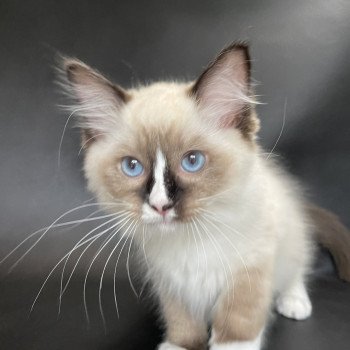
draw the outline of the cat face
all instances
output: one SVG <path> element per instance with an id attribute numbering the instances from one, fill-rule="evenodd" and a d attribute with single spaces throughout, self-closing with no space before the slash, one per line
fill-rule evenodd
<path id="1" fill-rule="evenodd" d="M 249 61 L 246 47 L 236 45 L 224 50 L 195 83 L 182 84 L 165 82 L 126 91 L 113 84 L 84 64 L 75 60 L 65 60 L 65 68 L 69 81 L 69 88 L 76 98 L 85 151 L 84 168 L 90 190 L 95 193 L 101 202 L 116 203 L 114 210 L 126 210 L 143 223 L 168 228 L 180 223 L 188 222 L 200 211 L 209 210 L 212 203 L 225 205 L 224 197 L 235 195 L 244 184 L 249 166 L 254 157 L 254 136 L 257 129 L 257 122 L 251 107 L 252 101 L 249 96 Z"/>

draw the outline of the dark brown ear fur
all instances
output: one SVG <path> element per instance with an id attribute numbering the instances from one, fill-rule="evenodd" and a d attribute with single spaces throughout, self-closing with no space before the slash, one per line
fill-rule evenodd
<path id="1" fill-rule="evenodd" d="M 249 139 L 253 139 L 259 128 L 259 122 L 257 118 L 253 107 L 254 101 L 251 97 L 252 90 L 250 80 L 251 63 L 247 44 L 243 42 L 237 42 L 231 44 L 222 50 L 219 54 L 208 66 L 202 73 L 191 88 L 190 93 L 197 101 L 199 105 L 213 103 L 216 105 L 220 104 L 220 100 L 212 101 L 216 98 L 211 98 L 211 101 L 207 98 L 210 93 L 216 93 L 209 91 L 215 87 L 221 88 L 226 93 L 226 99 L 222 99 L 227 101 L 227 97 L 232 98 L 232 107 L 230 112 L 226 112 L 223 116 L 218 115 L 217 118 L 221 127 L 235 127 L 241 131 L 243 136 Z M 226 80 L 231 80 L 232 85 L 228 84 L 225 85 L 225 81 L 220 82 L 220 80 L 215 84 L 216 77 L 220 75 L 221 73 Z M 236 90 L 241 89 L 237 98 L 237 91 L 229 90 L 236 85 Z M 228 109 L 227 103 L 223 107 Z"/>
<path id="2" fill-rule="evenodd" d="M 229 45 L 222 50 L 213 61 L 209 63 L 209 64 L 201 74 L 193 86 L 191 91 L 194 95 L 198 94 L 202 86 L 204 80 L 206 79 L 208 74 L 210 74 L 211 70 L 224 59 L 227 54 L 231 54 L 233 52 L 238 52 L 238 51 L 242 53 L 244 58 L 243 60 L 245 67 L 247 88 L 251 87 L 250 86 L 251 70 L 251 64 L 248 44 L 244 42 L 234 42 Z"/>
<path id="3" fill-rule="evenodd" d="M 69 82 L 74 86 L 84 86 L 89 87 L 89 85 L 98 85 L 107 92 L 115 96 L 116 100 L 126 103 L 131 97 L 119 86 L 110 82 L 108 79 L 98 72 L 77 59 L 65 58 L 63 60 L 63 66 L 67 76 Z"/>
<path id="4" fill-rule="evenodd" d="M 131 96 L 119 86 L 114 84 L 98 72 L 77 59 L 67 58 L 61 58 L 61 71 L 65 75 L 64 84 L 65 90 L 75 102 L 71 109 L 78 117 L 78 125 L 81 129 L 82 133 L 82 147 L 85 148 L 108 131 L 108 124 L 112 125 L 117 120 L 107 120 L 112 117 L 108 113 L 112 108 L 115 112 L 131 99 Z"/>

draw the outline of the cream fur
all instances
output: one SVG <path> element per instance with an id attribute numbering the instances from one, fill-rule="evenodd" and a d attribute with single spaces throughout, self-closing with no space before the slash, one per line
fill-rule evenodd
<path id="1" fill-rule="evenodd" d="M 261 156 L 258 148 L 244 142 L 237 131 L 231 130 L 219 132 L 208 129 L 207 125 L 199 122 L 193 101 L 185 97 L 183 85 L 161 83 L 133 92 L 137 97 L 125 110 L 123 117 L 128 127 L 149 123 L 155 126 L 174 123 L 178 126 L 185 123 L 194 129 L 207 134 L 207 138 L 214 144 L 227 150 L 232 150 L 234 168 L 232 180 L 221 189 L 222 195 L 213 196 L 202 206 L 204 218 L 195 218 L 191 225 L 184 223 L 173 223 L 169 225 L 152 225 L 148 227 L 145 248 L 149 268 L 145 277 L 152 283 L 155 294 L 167 294 L 180 300 L 187 308 L 195 319 L 210 321 L 213 316 L 214 307 L 220 293 L 233 285 L 236 271 L 249 267 L 257 266 L 270 257 L 275 261 L 273 279 L 274 295 L 289 294 L 291 280 L 297 280 L 302 284 L 309 267 L 312 254 L 308 224 L 303 212 L 301 196 L 298 186 L 272 162 Z M 105 184 L 101 171 L 104 159 L 110 157 L 121 137 L 119 129 L 111 137 L 92 145 L 86 154 L 85 169 L 90 188 L 102 202 L 111 200 L 111 195 Z M 147 222 L 159 222 L 158 214 L 143 203 L 143 218 Z M 293 310 L 286 311 L 281 305 L 278 310 L 287 316 L 293 315 Z M 141 247 L 143 243 L 141 234 L 137 234 L 134 239 Z M 171 111 L 164 121 L 164 110 Z M 147 102 L 163 100 L 161 104 Z M 160 239 L 160 232 L 167 235 Z M 303 313 L 304 317 L 309 315 L 309 311 Z M 241 348 L 233 345 L 232 349 Z M 293 318 L 304 318 L 297 315 Z M 217 346 L 212 349 L 222 349 Z"/>
<path id="2" fill-rule="evenodd" d="M 187 241 L 188 237 L 184 227 L 180 227 L 178 235 L 168 235 L 166 240 L 158 241 L 158 231 L 148 233 L 147 255 L 152 267 L 147 276 L 155 282 L 156 288 L 175 295 L 182 299 L 189 309 L 199 318 L 205 315 L 209 319 L 212 306 L 218 295 L 226 286 L 225 271 L 228 276 L 229 286 L 233 281 L 235 271 L 243 268 L 243 261 L 246 266 L 254 266 L 264 261 L 267 256 L 275 256 L 275 262 L 274 286 L 276 294 L 289 291 L 289 281 L 295 279 L 302 280 L 309 268 L 311 255 L 308 231 L 309 229 L 294 192 L 290 192 L 291 185 L 287 178 L 279 178 L 264 163 L 261 159 L 257 158 L 251 172 L 257 174 L 254 179 L 250 179 L 242 191 L 241 201 L 248 204 L 242 209 L 241 203 L 226 203 L 227 207 L 223 208 L 220 203 L 208 206 L 208 210 L 217 217 L 220 222 L 213 221 L 224 234 L 216 238 L 217 248 L 198 222 L 197 226 L 202 234 L 203 246 L 198 242 L 199 250 L 195 250 L 196 240 Z M 216 230 L 205 220 L 204 223 L 214 234 Z M 194 253 L 188 255 L 188 248 Z M 261 193 L 261 187 L 266 190 Z M 237 252 L 232 248 L 236 246 Z"/>
<path id="3" fill-rule="evenodd" d="M 303 212 L 303 199 L 298 185 L 275 164 L 265 158 L 253 139 L 248 142 L 236 128 L 221 128 L 212 119 L 217 115 L 227 118 L 234 106 L 225 102 L 221 107 L 218 101 L 208 113 L 208 108 L 199 108 L 195 100 L 188 95 L 191 84 L 167 83 L 162 82 L 128 91 L 131 100 L 121 108 L 109 109 L 103 120 L 112 118 L 115 122 L 102 125 L 110 125 L 104 137 L 90 145 L 86 152 L 84 167 L 90 190 L 103 202 L 122 200 L 135 219 L 140 220 L 142 224 L 136 228 L 134 241 L 147 257 L 147 268 L 145 279 L 151 282 L 155 295 L 175 300 L 185 308 L 194 321 L 210 323 L 215 315 L 220 295 L 234 288 L 237 275 L 271 261 L 273 266 L 268 285 L 272 287 L 271 295 L 278 297 L 278 310 L 286 316 L 301 319 L 310 315 L 312 309 L 303 282 L 310 266 L 312 255 L 308 221 Z M 152 170 L 147 157 L 142 153 L 146 151 L 158 160 L 154 175 L 155 186 L 150 198 L 154 203 L 164 204 L 166 200 L 161 170 L 167 163 L 185 186 L 197 189 L 188 200 L 183 221 L 176 220 L 179 214 L 173 209 L 165 220 L 137 196 L 138 191 L 144 184 L 147 176 Z M 215 177 L 209 168 L 196 175 L 183 174 L 178 164 L 184 151 L 208 149 L 208 167 L 215 167 Z M 136 179 L 124 178 L 118 166 L 121 156 L 137 156 L 145 167 L 145 174 Z M 260 349 L 260 338 L 252 339 L 234 339 L 228 344 L 213 344 L 211 350 Z M 240 84 L 235 84 L 235 98 L 241 99 L 237 107 L 248 101 L 245 92 L 239 89 Z M 204 95 L 211 99 L 228 99 L 225 87 L 215 93 Z M 182 344 L 172 345 L 170 341 L 162 344 L 160 349 L 183 349 Z M 222 75 L 212 82 L 220 85 L 222 81 L 227 82 Z M 90 119 L 88 126 L 93 125 L 94 121 Z M 147 227 L 145 236 L 143 225 Z"/>

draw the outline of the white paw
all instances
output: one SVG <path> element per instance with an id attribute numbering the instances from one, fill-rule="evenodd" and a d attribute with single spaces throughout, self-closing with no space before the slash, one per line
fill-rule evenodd
<path id="1" fill-rule="evenodd" d="M 307 294 L 303 295 L 282 295 L 277 299 L 276 304 L 277 311 L 282 315 L 288 318 L 299 320 L 303 320 L 307 318 L 311 315 L 312 311 L 312 307 L 311 302 Z"/>
<path id="2" fill-rule="evenodd" d="M 210 350 L 260 350 L 261 346 L 262 338 L 261 333 L 255 340 L 249 341 L 236 341 L 225 343 L 216 343 L 215 340 L 215 336 L 212 332 L 212 335 L 209 343 L 210 345 Z"/>
<path id="3" fill-rule="evenodd" d="M 260 345 L 255 342 L 249 342 L 245 341 L 243 342 L 234 342 L 219 344 L 215 344 L 215 343 L 210 346 L 210 350 L 260 350 Z"/>
<path id="4" fill-rule="evenodd" d="M 168 342 L 164 342 L 160 344 L 159 343 L 158 350 L 186 350 L 185 348 L 177 346 Z"/>

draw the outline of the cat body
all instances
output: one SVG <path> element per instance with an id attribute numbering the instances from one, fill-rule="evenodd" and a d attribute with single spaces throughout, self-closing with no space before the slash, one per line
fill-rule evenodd
<path id="1" fill-rule="evenodd" d="M 121 232 L 138 246 L 140 264 L 145 271 L 144 275 L 159 303 L 166 330 L 164 342 L 158 346 L 160 350 L 183 349 L 193 350 L 206 349 L 208 342 L 207 328 L 211 327 L 210 350 L 261 349 L 263 336 L 273 306 L 286 317 L 303 320 L 310 315 L 312 307 L 305 287 L 305 280 L 313 259 L 312 224 L 305 207 L 301 189 L 268 155 L 263 153 L 255 138 L 260 125 L 254 110 L 255 101 L 250 84 L 250 61 L 246 44 L 233 44 L 222 51 L 194 83 L 162 82 L 127 90 L 115 85 L 80 61 L 64 59 L 64 69 L 67 77 L 66 88 L 76 99 L 77 104 L 71 108 L 79 114 L 79 124 L 83 131 L 83 145 L 85 149 L 84 169 L 89 188 L 102 203 L 108 203 L 108 210 L 125 217 L 127 224 Z"/>
<path id="2" fill-rule="evenodd" d="M 213 203 L 207 207 L 207 215 L 195 221 L 192 227 L 180 227 L 174 232 L 164 233 L 162 238 L 158 228 L 150 229 L 145 247 L 148 270 L 147 276 L 154 286 L 154 293 L 167 300 L 176 305 L 180 303 L 200 323 L 210 324 L 218 317 L 227 318 L 226 311 L 231 308 L 248 308 L 251 302 L 252 307 L 262 309 L 249 311 L 252 324 L 260 317 L 259 312 L 265 313 L 264 318 L 267 323 L 269 310 L 277 299 L 279 312 L 284 315 L 296 319 L 303 319 L 311 315 L 311 304 L 305 290 L 304 282 L 312 260 L 311 226 L 300 203 L 301 198 L 298 187 L 291 179 L 262 156 L 257 155 L 250 166 L 250 174 L 256 174 L 240 184 L 239 197 L 228 191 L 220 199 L 219 203 Z M 233 303 L 235 292 L 235 281 L 237 277 L 237 290 L 247 296 L 247 300 L 240 301 L 240 305 L 229 305 L 217 315 L 221 300 L 231 293 Z M 264 298 L 263 305 L 257 305 L 249 300 L 249 294 L 255 298 Z M 251 349 L 258 349 L 260 345 L 253 340 Z M 212 349 L 221 348 L 217 345 L 212 345 Z M 239 337 L 245 338 L 244 331 Z M 239 290 L 242 283 L 244 290 Z M 233 341 L 232 349 L 236 349 Z M 140 247 L 145 242 L 139 242 Z"/>
<path id="3" fill-rule="evenodd" d="M 263 267 L 267 265 L 273 265 L 271 276 L 272 289 L 276 294 L 285 291 L 293 277 L 303 280 L 303 276 L 307 273 L 312 259 L 311 228 L 304 214 L 299 208 L 295 193 L 289 193 L 290 179 L 279 179 L 280 174 L 273 173 L 265 168 L 264 176 L 260 173 L 264 167 L 259 163 L 265 161 L 257 159 L 254 167 L 259 175 L 257 180 L 247 183 L 247 198 L 239 198 L 245 203 L 249 203 L 243 209 L 241 203 L 229 199 L 230 191 L 227 192 L 227 200 L 224 205 L 214 204 L 208 207 L 208 212 L 205 217 L 194 222 L 192 227 L 180 227 L 173 232 L 163 234 L 156 228 L 147 234 L 145 246 L 149 268 L 148 277 L 156 285 L 155 290 L 162 290 L 170 295 L 179 296 L 191 311 L 194 316 L 211 318 L 216 301 L 221 292 L 233 283 L 236 274 L 247 274 L 246 278 L 249 279 L 249 268 Z M 265 192 L 260 191 L 265 186 Z M 145 243 L 140 241 L 140 247 Z"/>

